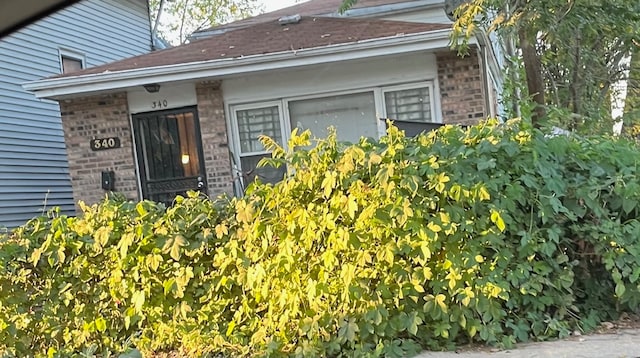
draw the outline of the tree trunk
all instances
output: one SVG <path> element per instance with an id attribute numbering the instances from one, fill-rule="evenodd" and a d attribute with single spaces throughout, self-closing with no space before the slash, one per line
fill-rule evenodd
<path id="1" fill-rule="evenodd" d="M 535 104 L 536 104 L 535 111 L 532 116 L 532 123 L 535 127 L 539 127 L 539 122 L 545 115 L 545 99 L 544 95 L 545 91 L 544 86 L 541 68 L 541 63 L 535 48 L 535 41 L 531 41 L 522 27 L 518 32 L 525 70 L 528 90 L 530 97 L 531 95 Z"/>
<path id="2" fill-rule="evenodd" d="M 156 36 L 161 17 L 164 9 L 165 1 L 166 0 L 160 0 L 158 11 L 156 15 L 154 25 L 152 31 L 152 36 Z"/>
<path id="3" fill-rule="evenodd" d="M 623 129 L 628 133 L 640 139 L 640 134 L 638 131 L 640 123 L 640 49 L 636 49 L 631 55 L 629 76 L 627 82 L 627 95 L 625 101 L 625 105 L 623 119 Z"/>

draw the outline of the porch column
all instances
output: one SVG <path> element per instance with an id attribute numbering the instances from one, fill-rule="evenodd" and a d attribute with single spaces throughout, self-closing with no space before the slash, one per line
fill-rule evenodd
<path id="1" fill-rule="evenodd" d="M 455 124 L 470 125 L 475 124 L 480 120 L 485 119 L 489 112 L 485 107 L 482 72 L 480 69 L 480 63 L 477 47 L 471 47 L 467 56 L 463 57 L 459 57 L 455 51 L 444 51 L 436 53 L 437 64 L 438 68 L 438 78 L 441 96 L 441 105 L 443 117 L 444 124 Z"/>
<path id="2" fill-rule="evenodd" d="M 196 84 L 197 105 L 201 131 L 203 149 L 207 179 L 209 196 L 212 198 L 224 193 L 233 195 L 233 187 L 231 166 L 223 98 L 220 86 L 220 81 L 207 81 Z"/>

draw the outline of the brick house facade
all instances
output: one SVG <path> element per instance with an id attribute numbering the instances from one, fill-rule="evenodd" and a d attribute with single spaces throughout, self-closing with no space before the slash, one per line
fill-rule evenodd
<path id="1" fill-rule="evenodd" d="M 101 172 L 106 170 L 116 172 L 115 190 L 133 200 L 141 199 L 137 175 L 132 133 L 126 93 L 116 93 L 69 99 L 60 101 L 66 144 L 70 165 L 70 169 L 75 201 L 82 200 L 88 203 L 94 203 L 104 198 L 105 192 L 101 187 Z M 223 95 L 220 81 L 204 81 L 196 84 L 197 102 L 209 195 L 213 197 L 223 193 L 233 195 L 233 179 Z M 462 58 L 444 53 L 438 53 L 438 74 L 443 124 L 471 124 L 486 117 L 487 110 L 484 104 L 484 93 L 479 81 L 480 73 L 476 55 L 472 52 L 469 56 Z M 106 151 L 91 151 L 89 145 L 91 139 L 104 136 L 121 138 L 121 148 Z"/>
<path id="2" fill-rule="evenodd" d="M 62 120 L 65 136 L 65 142 L 69 160 L 74 200 L 92 204 L 104 199 L 106 192 L 102 189 L 101 174 L 104 170 L 116 172 L 115 191 L 132 200 L 141 200 L 130 120 L 126 93 L 118 93 L 76 98 L 60 101 Z M 223 102 L 219 81 L 199 82 L 196 87 L 199 115 L 208 188 L 209 195 L 228 194 L 233 195 L 232 178 Z M 105 137 L 119 137 L 122 147 L 103 151 L 92 151 L 90 147 L 91 139 Z"/>
<path id="3" fill-rule="evenodd" d="M 225 115 L 223 99 L 219 81 L 201 82 L 196 85 L 197 100 L 197 104 L 200 123 L 208 188 L 208 192 L 212 196 L 220 194 L 233 194 L 231 164 L 231 159 L 229 155 L 229 145 L 226 127 Z"/>
<path id="4" fill-rule="evenodd" d="M 133 200 L 149 199 L 167 202 L 176 195 L 192 189 L 205 189 L 211 198 L 221 194 L 240 194 L 248 181 L 259 175 L 263 181 L 277 180 L 280 173 L 254 167 L 260 159 L 268 155 L 257 139 L 262 134 L 271 136 L 284 146 L 293 128 L 311 129 L 319 137 L 329 124 L 337 127 L 339 140 L 355 141 L 362 135 L 375 138 L 384 134 L 386 117 L 412 125 L 471 124 L 495 114 L 490 96 L 497 85 L 489 80 L 497 76 L 486 63 L 487 53 L 472 45 L 468 55 L 460 58 L 448 48 L 450 25 L 441 23 L 418 23 L 397 20 L 304 16 L 284 25 L 268 17 L 265 21 L 241 22 L 242 26 L 225 26 L 215 35 L 185 45 L 26 85 L 39 97 L 59 100 L 73 188 L 74 199 L 92 203 L 99 201 L 110 188 L 104 187 L 103 173 L 114 172 L 114 190 Z M 118 145 L 103 151 L 92 148 L 91 141 L 105 138 L 118 139 Z M 309 4 L 322 7 L 324 0 L 312 0 L 293 7 L 301 10 Z"/>
<path id="5" fill-rule="evenodd" d="M 60 101 L 61 114 L 73 191 L 73 196 L 76 203 L 80 200 L 90 203 L 94 203 L 104 198 L 105 194 L 101 187 L 101 172 L 106 170 L 118 172 L 117 191 L 130 198 L 138 198 L 138 194 L 134 155 L 126 93 L 113 94 L 92 96 Z M 118 137 L 121 141 L 121 147 L 107 152 L 91 151 L 90 144 L 92 139 L 105 136 Z"/>

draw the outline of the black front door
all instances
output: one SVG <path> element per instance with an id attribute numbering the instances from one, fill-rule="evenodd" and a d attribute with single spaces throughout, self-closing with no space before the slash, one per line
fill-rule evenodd
<path id="1" fill-rule="evenodd" d="M 137 114 L 133 116 L 133 124 L 143 198 L 170 205 L 174 199 L 176 195 L 183 195 L 190 190 L 198 190 L 206 193 L 205 174 L 198 117 L 195 106 L 180 109 Z"/>

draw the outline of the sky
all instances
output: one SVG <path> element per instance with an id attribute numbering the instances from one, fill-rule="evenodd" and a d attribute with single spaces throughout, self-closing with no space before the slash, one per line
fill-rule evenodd
<path id="1" fill-rule="evenodd" d="M 260 0 L 259 2 L 263 4 L 266 12 L 272 11 L 293 5 L 300 2 L 304 2 L 305 1 L 297 0 L 299 1 L 293 0 Z"/>

